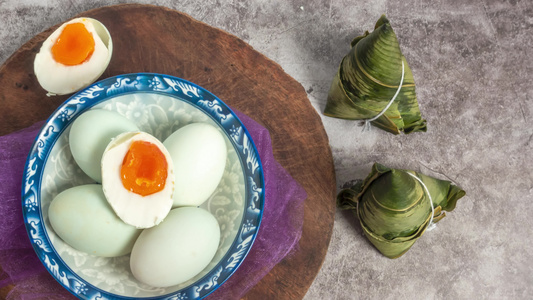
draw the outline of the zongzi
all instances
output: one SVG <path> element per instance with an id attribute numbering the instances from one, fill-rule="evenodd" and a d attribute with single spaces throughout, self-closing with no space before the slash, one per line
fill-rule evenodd
<path id="1" fill-rule="evenodd" d="M 378 20 L 372 33 L 367 32 L 363 35 L 353 39 L 350 52 L 344 57 L 330 87 L 324 114 L 331 117 L 355 120 L 368 120 L 374 126 L 395 134 L 422 131 L 426 131 L 426 121 L 421 116 L 416 96 L 413 74 L 401 52 L 398 40 L 388 19 L 384 15 Z"/>
<path id="2" fill-rule="evenodd" d="M 372 168 L 371 172 L 364 181 L 340 192 L 337 198 L 337 205 L 342 209 L 354 211 L 358 218 L 365 234 L 370 241 L 381 253 L 389 258 L 395 258 L 399 257 L 409 250 L 416 240 L 422 236 L 429 226 L 441 220 L 445 215 L 443 211 L 451 211 L 455 208 L 457 200 L 465 195 L 465 191 L 448 181 L 441 180 L 412 171 L 392 169 L 377 163 Z"/>

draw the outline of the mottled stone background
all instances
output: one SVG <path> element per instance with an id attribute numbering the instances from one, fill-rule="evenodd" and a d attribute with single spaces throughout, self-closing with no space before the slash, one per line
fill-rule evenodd
<path id="1" fill-rule="evenodd" d="M 185 12 L 195 18 L 236 35 L 279 64 L 306 89 L 311 103 L 321 115 L 330 140 L 336 169 L 338 188 L 367 175 L 373 162 L 379 162 L 393 167 L 414 169 L 440 178 L 452 180 L 467 191 L 467 195 L 436 229 L 424 235 L 407 254 L 396 260 L 390 260 L 380 255 L 366 240 L 356 219 L 349 213 L 337 211 L 332 239 L 323 267 L 307 294 L 305 299 L 533 299 L 533 286 L 533 215 L 530 209 L 533 202 L 533 99 L 531 78 L 533 72 L 533 3 L 529 0 L 459 0 L 415 1 L 279 0 L 273 1 L 247 0 L 207 1 L 139 1 L 165 6 Z M 401 47 L 414 73 L 421 110 L 428 123 L 428 132 L 397 136 L 378 130 L 362 133 L 358 123 L 324 117 L 322 113 L 330 83 L 340 61 L 347 52 L 352 38 L 371 28 L 382 13 L 388 16 L 398 36 Z M 129 1 L 0 0 L 0 64 L 36 34 L 85 10 Z"/>

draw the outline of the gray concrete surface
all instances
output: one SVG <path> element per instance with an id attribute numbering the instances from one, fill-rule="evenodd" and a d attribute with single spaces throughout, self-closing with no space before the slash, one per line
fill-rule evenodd
<path id="1" fill-rule="evenodd" d="M 399 38 L 401 47 L 414 73 L 421 110 L 428 123 L 428 132 L 396 136 L 378 130 L 362 133 L 358 123 L 322 117 L 334 156 L 338 188 L 367 175 L 373 162 L 380 162 L 393 167 L 414 169 L 440 178 L 452 180 L 467 191 L 467 195 L 436 229 L 424 235 L 406 255 L 396 260 L 390 260 L 380 255 L 366 240 L 357 222 L 350 213 L 337 211 L 332 239 L 323 267 L 304 299 L 533 299 L 533 244 L 529 239 L 533 234 L 533 223 L 530 210 L 533 200 L 533 125 L 533 91 L 531 80 L 533 73 L 533 2 L 529 0 L 477 0 L 399 1 L 294 0 L 286 1 L 237 0 L 223 1 L 201 1 L 140 1 L 171 7 L 236 35 L 279 64 L 307 90 L 310 102 L 321 115 L 331 80 L 342 57 L 348 52 L 350 39 L 373 28 L 375 22 L 383 12 L 388 16 Z M 4 62 L 15 50 L 37 33 L 87 9 L 129 1 L 0 0 L 0 63 Z"/>

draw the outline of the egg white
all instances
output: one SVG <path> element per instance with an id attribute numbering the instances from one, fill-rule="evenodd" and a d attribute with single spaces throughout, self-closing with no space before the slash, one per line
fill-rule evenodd
<path id="1" fill-rule="evenodd" d="M 103 25 L 99 22 L 93 19 L 87 18 L 77 18 L 63 24 L 48 37 L 44 42 L 34 60 L 34 72 L 40 85 L 48 91 L 48 95 L 60 95 L 72 93 L 85 87 L 94 82 L 105 70 L 111 58 L 112 50 L 112 42 L 109 34 Z M 87 29 L 93 36 L 95 44 L 94 51 L 89 59 L 81 64 L 72 66 L 64 65 L 54 60 L 51 49 L 67 24 L 73 23 L 83 23 Z M 107 46 L 102 39 L 100 35 L 106 40 Z"/>
<path id="2" fill-rule="evenodd" d="M 149 228 L 159 224 L 167 215 L 173 205 L 174 180 L 175 182 L 173 164 L 169 154 L 161 142 L 154 137 L 147 133 L 141 132 L 127 132 L 119 135 L 109 143 L 104 152 L 101 163 L 102 173 L 102 184 L 104 193 L 107 200 L 119 218 L 125 222 L 138 228 Z M 146 196 L 139 195 L 126 189 L 123 185 L 120 174 L 123 161 L 131 145 L 135 141 L 146 141 L 157 145 L 164 155 L 167 161 L 167 176 L 164 188 L 160 191 Z"/>

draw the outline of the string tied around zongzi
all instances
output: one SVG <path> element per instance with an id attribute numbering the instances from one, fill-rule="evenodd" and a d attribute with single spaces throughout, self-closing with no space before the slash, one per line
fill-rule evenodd
<path id="1" fill-rule="evenodd" d="M 405 73 L 404 64 L 403 59 L 402 62 L 402 73 L 400 82 L 398 88 L 396 92 L 387 105 L 379 114 L 371 118 L 367 119 L 364 120 L 363 132 L 364 131 L 370 131 L 371 126 L 371 122 L 376 120 L 382 116 L 390 107 L 398 95 L 402 87 Z"/>
<path id="2" fill-rule="evenodd" d="M 436 223 L 433 222 L 433 220 L 435 212 L 433 201 L 430 193 L 429 192 L 427 187 L 421 179 L 412 173 L 406 172 L 407 174 L 411 176 L 421 184 L 424 190 L 424 191 L 428 198 L 430 203 L 431 211 L 430 219 L 428 227 L 427 226 L 426 231 L 430 231 L 436 228 Z"/>

